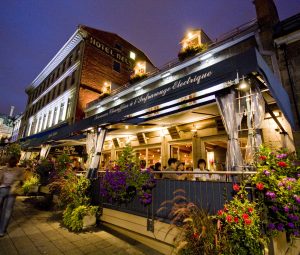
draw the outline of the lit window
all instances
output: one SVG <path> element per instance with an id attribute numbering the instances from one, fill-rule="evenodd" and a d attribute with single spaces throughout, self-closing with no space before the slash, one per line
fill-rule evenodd
<path id="1" fill-rule="evenodd" d="M 130 51 L 130 58 L 134 60 L 136 59 L 136 54 L 134 52 Z"/>

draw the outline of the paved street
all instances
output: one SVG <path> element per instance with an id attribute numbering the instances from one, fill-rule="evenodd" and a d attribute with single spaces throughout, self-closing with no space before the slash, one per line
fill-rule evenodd
<path id="1" fill-rule="evenodd" d="M 60 226 L 60 222 L 54 217 L 52 212 L 35 209 L 32 204 L 27 201 L 25 197 L 18 197 L 12 219 L 8 230 L 8 234 L 4 237 L 0 238 L 0 254 L 5 255 L 22 254 L 26 255 L 45 254 L 57 255 L 62 254 L 78 255 L 81 254 L 121 254 L 119 255 L 134 254 L 138 255 L 147 254 L 159 254 L 151 249 L 135 241 L 118 237 L 99 228 L 93 229 L 92 231 L 78 234 L 72 233 Z"/>

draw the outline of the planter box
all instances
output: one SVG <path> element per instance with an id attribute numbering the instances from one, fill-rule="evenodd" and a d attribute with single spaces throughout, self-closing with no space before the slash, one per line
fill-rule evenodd
<path id="1" fill-rule="evenodd" d="M 299 255 L 300 253 L 300 238 L 295 238 L 294 242 L 292 243 L 288 243 L 286 237 L 286 233 L 284 232 L 280 232 L 277 237 L 273 238 L 272 243 L 273 241 L 274 255 L 283 255 L 281 254 L 289 255 Z"/>
<path id="2" fill-rule="evenodd" d="M 37 186 L 31 186 L 28 192 L 29 193 L 38 193 L 39 189 L 39 185 L 35 185 Z"/>
<path id="3" fill-rule="evenodd" d="M 93 215 L 87 215 L 83 217 L 83 229 L 96 225 L 96 216 L 95 214 Z"/>

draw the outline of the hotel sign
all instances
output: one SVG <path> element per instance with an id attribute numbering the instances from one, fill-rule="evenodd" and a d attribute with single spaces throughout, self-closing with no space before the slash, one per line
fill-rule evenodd
<path id="1" fill-rule="evenodd" d="M 132 65 L 132 61 L 130 61 L 130 59 L 122 54 L 121 53 L 120 51 L 113 48 L 103 43 L 91 36 L 89 39 L 89 43 L 104 53 L 125 64 L 131 67 Z"/>

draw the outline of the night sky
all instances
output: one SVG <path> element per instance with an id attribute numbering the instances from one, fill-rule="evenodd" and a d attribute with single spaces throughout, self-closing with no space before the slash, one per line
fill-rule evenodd
<path id="1" fill-rule="evenodd" d="M 16 106 L 16 113 L 22 112 L 25 108 L 27 98 L 24 90 L 34 79 L 74 32 L 79 24 L 83 24 L 103 30 L 114 32 L 144 51 L 156 66 L 160 66 L 176 57 L 179 49 L 179 42 L 185 31 L 189 28 L 202 27 L 211 39 L 215 39 L 230 30 L 255 18 L 255 10 L 252 0 L 113 0 L 27 0 L 20 1 L 10 0 L 2 0 L 0 12 L 0 75 L 1 81 L 0 86 L 1 90 L 0 97 L 0 113 L 8 113 L 11 105 Z M 275 0 L 281 20 L 300 12 L 300 0 Z"/>

